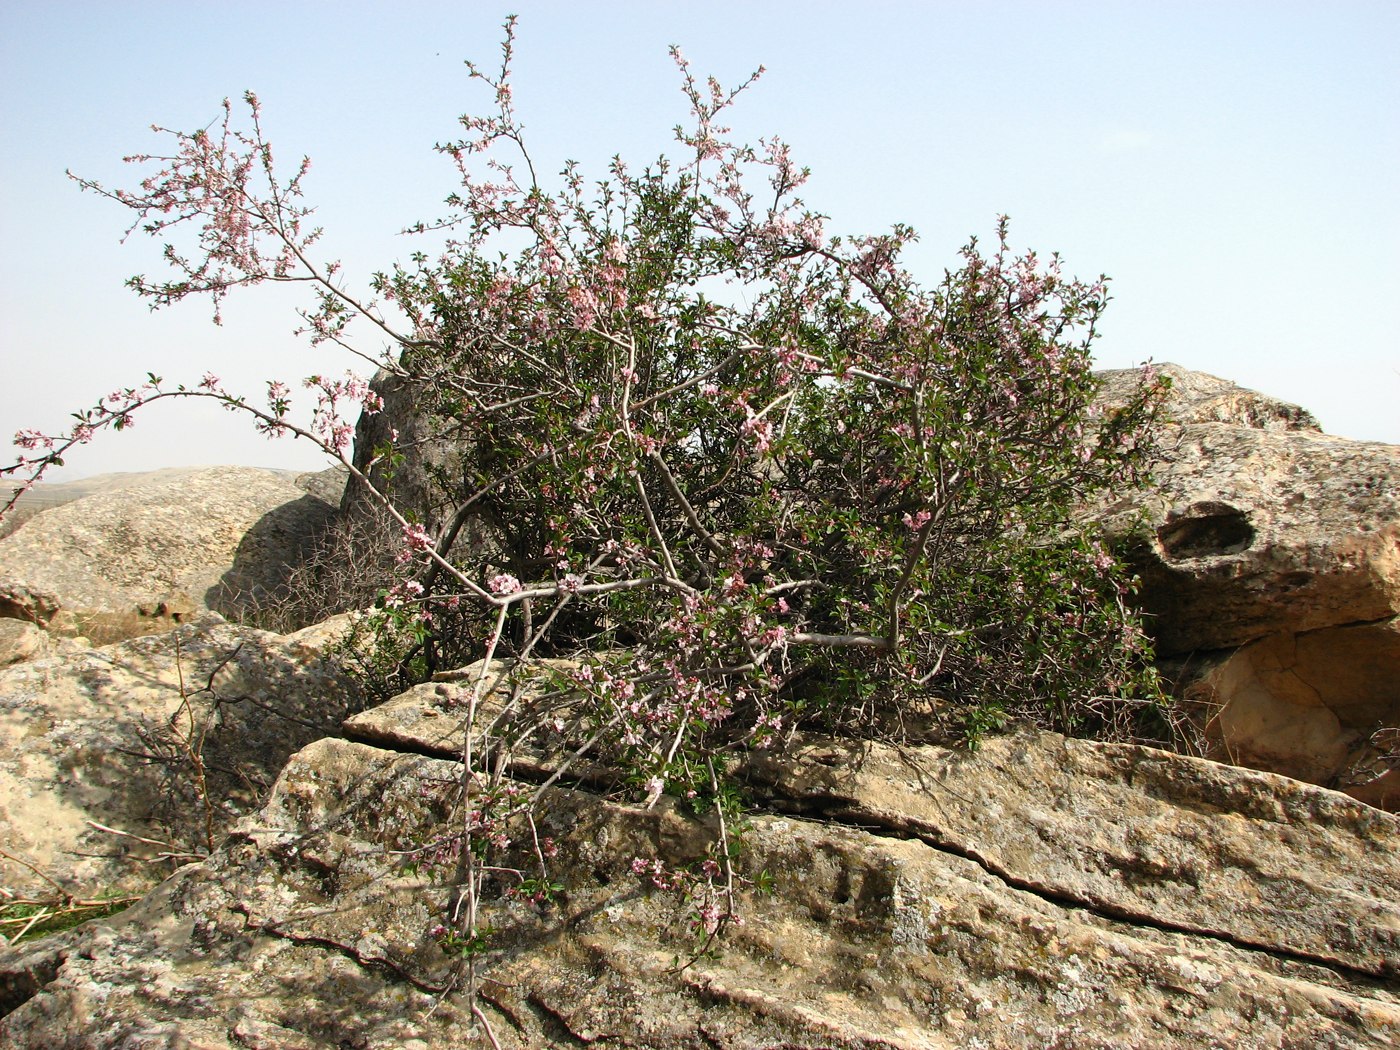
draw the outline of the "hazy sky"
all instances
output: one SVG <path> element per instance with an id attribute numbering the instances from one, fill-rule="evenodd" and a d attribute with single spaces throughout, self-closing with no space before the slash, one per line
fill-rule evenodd
<path id="1" fill-rule="evenodd" d="M 285 163 L 309 153 L 308 194 L 326 231 L 321 250 L 343 260 L 352 283 L 414 250 L 402 226 L 437 214 L 453 174 L 431 145 L 454 135 L 456 116 L 488 101 L 467 79 L 461 60 L 495 63 L 504 15 L 520 13 L 515 97 L 538 165 L 553 171 L 569 156 L 597 175 L 614 152 L 640 165 L 663 151 L 686 111 L 666 46 L 679 43 L 698 70 L 734 84 L 761 62 L 769 71 L 734 116 L 744 137 L 778 133 L 815 175 L 804 196 L 836 232 L 874 232 L 905 221 L 923 236 L 910 262 L 934 282 L 969 235 L 991 236 L 997 213 L 1010 214 L 1015 245 L 1062 253 L 1071 273 L 1114 278 L 1097 359 L 1103 367 L 1172 360 L 1308 406 L 1333 434 L 1400 442 L 1400 2 L 941 2 L 473 3 L 242 2 L 238 4 L 0 0 L 0 432 L 61 425 L 68 413 L 151 372 L 192 384 L 209 368 L 240 392 L 354 364 L 294 338 L 298 297 L 281 288 L 235 293 L 217 330 L 202 302 L 151 314 L 122 281 L 160 268 L 151 244 L 117 242 L 129 219 L 115 204 L 76 190 L 64 168 L 119 186 L 138 181 L 119 157 L 159 146 L 150 123 L 193 131 L 218 117 L 220 99 L 258 92 L 267 132 Z M 64 477 L 204 462 L 316 467 L 314 450 L 257 438 L 242 419 L 196 405 L 155 407 L 129 434 L 107 436 L 73 457 Z"/>

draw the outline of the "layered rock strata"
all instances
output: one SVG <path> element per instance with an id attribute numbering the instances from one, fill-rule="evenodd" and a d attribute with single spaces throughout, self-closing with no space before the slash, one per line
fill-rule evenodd
<path id="1" fill-rule="evenodd" d="M 1023 1047 L 1392 1046 L 1400 1032 L 1400 821 L 1338 794 L 1271 776 L 1133 747 L 1088 744 L 1039 733 L 994 740 L 972 756 L 929 747 L 907 752 L 814 739 L 748 766 L 762 804 L 743 832 L 741 925 L 728 932 L 716 956 L 696 956 L 685 904 L 634 873 L 634 858 L 677 866 L 699 861 L 718 829 L 665 800 L 649 812 L 572 789 L 551 791 L 539 827 L 559 848 L 550 871 L 566 888 L 554 906 L 497 900 L 484 918 L 494 931 L 481 963 L 479 1019 L 456 989 L 459 976 L 432 933 L 453 908 L 454 890 L 408 862 L 451 833 L 459 766 L 439 725 L 455 716 L 445 689 L 436 716 L 399 711 L 384 728 L 392 747 L 327 738 L 293 756 L 265 806 L 204 863 L 185 868 L 125 915 L 0 956 L 5 1045 L 21 1048 L 398 1046 L 432 1050 L 483 1041 L 482 1018 L 500 1046 L 1019 1048 Z M 367 742 L 379 735 L 373 714 L 356 718 L 353 732 Z"/>

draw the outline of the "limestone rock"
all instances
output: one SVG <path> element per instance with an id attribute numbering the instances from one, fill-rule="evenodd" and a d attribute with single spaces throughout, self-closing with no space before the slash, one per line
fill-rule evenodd
<path id="1" fill-rule="evenodd" d="M 1389 618 L 1400 612 L 1400 447 L 1341 439 L 1302 431 L 1268 431 L 1224 424 L 1188 424 L 1172 437 L 1156 489 L 1144 506 L 1150 520 L 1131 556 L 1145 583 L 1142 596 L 1161 655 L 1240 646 L 1278 632 L 1294 633 Z"/>
<path id="2" fill-rule="evenodd" d="M 729 930 L 716 957 L 696 956 L 684 904 L 633 873 L 632 857 L 678 867 L 701 859 L 718 829 L 665 802 L 650 812 L 562 788 L 551 793 L 539 829 L 559 846 L 551 874 L 567 887 L 550 908 L 490 895 L 482 916 L 494 929 L 482 966 L 480 1008 L 500 1046 L 943 1048 L 1288 1046 L 1387 1047 L 1400 1037 L 1399 821 L 1324 790 L 1138 749 L 1071 745 L 1037 734 L 968 756 L 928 753 L 907 764 L 893 753 L 829 762 L 820 745 L 795 759 L 772 758 L 769 806 L 750 821 L 739 858 L 741 926 Z M 413 850 L 451 834 L 459 766 L 449 761 L 326 738 L 293 756 L 266 805 L 205 862 L 183 868 L 128 913 L 0 955 L 0 1042 L 17 1050 L 129 1046 L 454 1048 L 484 1042 L 432 931 L 453 906 L 453 887 L 405 866 Z M 1045 791 L 1031 778 L 1070 765 Z M 1233 871 L 1219 876 L 1202 863 L 1230 860 Z"/>
<path id="3" fill-rule="evenodd" d="M 1302 431 L 1321 432 L 1317 420 L 1304 408 L 1239 386 L 1232 381 L 1170 363 L 1153 366 L 1156 373 L 1171 378 L 1171 388 L 1166 405 L 1167 422 L 1177 425 L 1196 423 L 1223 423 L 1270 431 Z M 1105 407 L 1126 404 L 1142 381 L 1143 369 L 1102 370 L 1096 374 L 1102 384 L 1098 399 Z"/>
<path id="4" fill-rule="evenodd" d="M 1153 493 L 1123 502 L 1104 514 L 1129 541 L 1130 561 L 1143 580 L 1141 599 L 1160 656 L 1170 658 L 1178 690 L 1196 704 L 1212 758 L 1278 772 L 1322 784 L 1348 785 L 1376 754 L 1369 741 L 1376 730 L 1400 726 L 1400 655 L 1394 618 L 1400 613 L 1400 447 L 1324 436 L 1305 411 L 1204 374 L 1162 365 L 1174 382 L 1167 414 L 1178 421 L 1161 434 L 1165 455 Z M 1109 373 L 1104 403 L 1124 400 L 1138 372 Z M 1358 797 L 1388 797 L 1385 792 L 1364 791 Z"/>
<path id="5" fill-rule="evenodd" d="M 40 628 L 32 623 L 15 619 L 0 619 L 0 667 L 31 660 L 47 653 L 51 645 L 50 636 Z"/>
<path id="6" fill-rule="evenodd" d="M 9 857 L 0 856 L 0 884 L 13 893 L 46 893 L 50 888 L 20 861 L 36 866 L 81 897 L 110 892 L 141 892 L 172 870 L 161 854 L 178 863 L 208 849 L 206 837 L 218 840 L 229 821 L 257 806 L 289 754 L 332 729 L 351 706 L 352 687 L 324 658 L 323 647 L 228 624 L 209 613 L 173 632 L 0 669 L 0 841 Z M 201 755 L 210 807 L 205 811 L 189 752 Z M 136 837 L 124 837 L 92 827 L 90 820 Z"/>
<path id="7" fill-rule="evenodd" d="M 1027 731 L 986 740 L 976 752 L 802 737 L 785 753 L 755 752 L 739 772 L 752 794 L 776 810 L 914 837 L 974 859 L 1014 885 L 1089 904 L 1107 913 L 1199 932 L 1228 930 L 1232 940 L 1313 957 L 1352 969 L 1400 975 L 1400 866 L 1388 871 L 1390 851 L 1400 851 L 1400 820 L 1360 808 L 1353 799 L 1282 777 L 1142 747 L 1068 739 L 1055 734 Z M 426 684 L 346 721 L 346 734 L 370 745 L 449 758 L 462 753 L 464 707 L 458 682 Z M 526 742 L 516 753 L 512 773 L 542 780 L 558 766 L 547 750 Z M 477 709 L 480 725 L 494 720 L 504 685 Z M 1259 878 L 1276 887 L 1275 895 L 1260 901 L 1243 884 Z M 1230 811 L 1229 820 L 1202 819 L 1204 805 Z M 1275 850 L 1279 826 L 1290 827 L 1288 853 Z M 469 668 L 460 685 L 476 678 Z"/>
<path id="8" fill-rule="evenodd" d="M 1372 740 L 1377 734 L 1400 726 L 1400 619 L 1370 624 L 1354 624 L 1299 633 L 1278 633 L 1240 648 L 1207 655 L 1189 671 L 1189 683 L 1183 690 L 1187 701 L 1196 706 L 1215 754 L 1233 763 L 1260 769 L 1278 770 L 1315 783 L 1347 783 L 1349 771 L 1369 769 L 1380 755 Z M 1392 796 L 1387 804 L 1394 807 L 1400 799 Z M 1374 791 L 1356 796 L 1370 799 Z"/>
<path id="9" fill-rule="evenodd" d="M 6 579 L 0 579 L 0 618 L 15 619 L 31 623 L 46 628 L 60 608 L 58 600 L 53 594 L 31 588 L 22 583 Z"/>
<path id="10" fill-rule="evenodd" d="M 103 486 L 90 495 L 49 509 L 0 542 L 0 576 L 53 594 L 61 607 L 50 628 L 61 633 L 82 634 L 100 643 L 167 629 L 206 608 L 235 616 L 275 589 L 310 540 L 333 516 L 333 506 L 305 492 L 286 473 L 253 468 L 221 467 L 138 476 L 127 487 Z"/>

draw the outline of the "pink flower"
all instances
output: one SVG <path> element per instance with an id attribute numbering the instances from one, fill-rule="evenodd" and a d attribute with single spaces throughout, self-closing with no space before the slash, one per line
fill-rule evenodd
<path id="1" fill-rule="evenodd" d="M 433 545 L 432 539 L 420 524 L 409 524 L 404 526 L 402 531 L 404 542 L 409 549 L 417 551 L 425 551 L 430 549 Z"/>
<path id="2" fill-rule="evenodd" d="M 523 588 L 519 580 L 511 574 L 502 573 L 491 578 L 488 582 L 489 589 L 495 594 L 504 595 L 519 593 Z"/>
<path id="3" fill-rule="evenodd" d="M 37 430 L 31 429 L 24 429 L 17 432 L 14 439 L 14 444 L 27 450 L 33 450 L 41 446 L 47 449 L 53 447 L 54 441 Z"/>

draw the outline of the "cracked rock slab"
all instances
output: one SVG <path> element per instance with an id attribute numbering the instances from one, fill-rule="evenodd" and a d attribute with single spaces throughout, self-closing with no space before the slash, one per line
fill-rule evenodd
<path id="1" fill-rule="evenodd" d="M 742 773 L 767 806 L 917 836 L 978 861 L 1016 884 L 1086 907 L 1379 975 L 1400 972 L 1400 820 L 1344 795 L 1279 776 L 1142 747 L 1075 740 L 1048 733 L 1025 732 L 988 740 L 976 753 L 932 746 L 901 748 L 847 741 L 806 738 L 785 753 L 757 752 Z M 457 681 L 425 684 L 346 722 L 347 733 L 369 744 L 449 757 L 462 751 L 464 706 L 461 697 L 470 669 Z M 550 755 L 525 747 L 516 765 L 521 772 L 550 772 Z M 498 709 L 489 697 L 482 718 Z"/>
<path id="2" fill-rule="evenodd" d="M 1400 820 L 1343 795 L 1282 777 L 1136 746 L 1075 740 L 1048 733 L 1027 732 L 986 740 L 976 752 L 817 740 L 804 741 L 786 755 L 754 755 L 747 772 L 770 805 L 917 837 L 977 860 L 1015 885 L 1124 919 L 1197 933 L 1378 976 L 1400 975 Z"/>
<path id="3" fill-rule="evenodd" d="M 739 872 L 751 882 L 769 872 L 771 892 L 742 891 L 743 924 L 729 932 L 718 955 L 678 968 L 694 948 L 682 903 L 631 874 L 634 856 L 680 866 L 701 857 L 717 829 L 666 804 L 648 811 L 561 789 L 551 795 L 539 827 L 560 845 L 553 873 L 567 888 L 555 907 L 492 899 L 484 917 L 495 929 L 484 963 L 481 1009 L 501 1046 L 1022 1048 L 1027 1047 L 1385 1047 L 1400 1036 L 1397 984 L 1103 915 L 1013 886 L 966 856 L 847 824 L 760 813 L 745 832 Z M 451 829 L 457 763 L 326 738 L 293 756 L 266 806 L 205 862 L 184 868 L 128 913 L 0 957 L 1 1043 L 16 1050 L 162 1046 L 410 1047 L 423 1050 L 476 1045 L 482 1041 L 461 995 L 439 992 L 452 984 L 450 964 L 429 933 L 452 901 L 452 887 L 404 867 L 404 852 Z"/>

